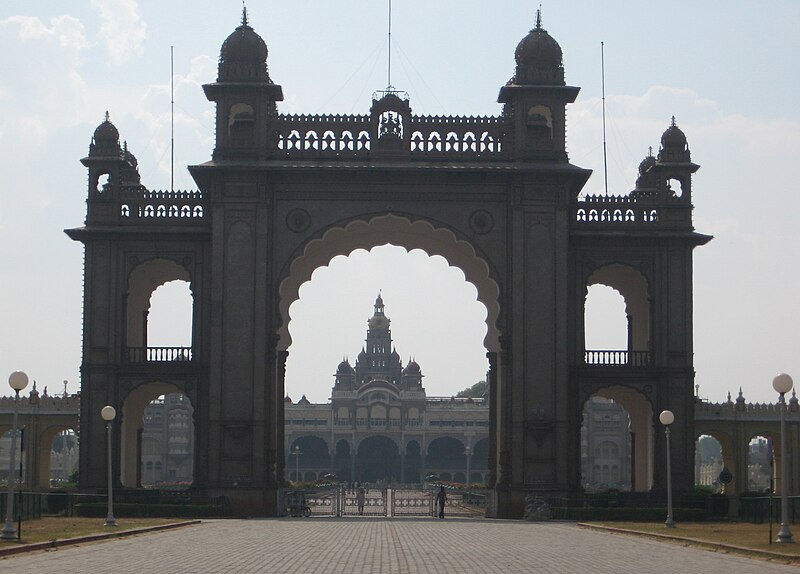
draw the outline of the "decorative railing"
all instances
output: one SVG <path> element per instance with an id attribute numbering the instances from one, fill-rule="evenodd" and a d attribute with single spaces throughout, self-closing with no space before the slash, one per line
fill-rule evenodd
<path id="1" fill-rule="evenodd" d="M 652 198 L 643 198 L 628 196 L 586 196 L 577 203 L 575 210 L 575 221 L 580 224 L 589 224 L 596 223 L 609 224 L 647 225 L 658 224 L 660 217 L 660 209 L 658 204 L 654 202 Z"/>
<path id="2" fill-rule="evenodd" d="M 366 159 L 379 147 L 377 129 L 370 115 L 279 115 L 275 133 L 275 143 L 278 155 L 290 159 Z M 494 161 L 507 159 L 503 144 L 504 119 L 497 117 L 412 116 L 408 125 L 402 127 L 402 133 L 406 134 L 401 152 L 417 160 L 487 160 Z"/>
<path id="3" fill-rule="evenodd" d="M 649 351 L 606 350 L 585 350 L 584 361 L 586 365 L 595 366 L 616 366 L 639 367 L 647 367 L 651 366 L 651 357 Z"/>
<path id="4" fill-rule="evenodd" d="M 152 191 L 142 187 L 129 187 L 119 190 L 119 217 L 121 223 L 140 223 L 160 221 L 171 224 L 180 223 L 197 223 L 205 218 L 205 206 L 203 192 L 195 190 L 191 191 Z"/>
<path id="5" fill-rule="evenodd" d="M 193 349 L 189 347 L 127 347 L 126 360 L 130 363 L 177 362 L 191 362 L 193 359 Z"/>

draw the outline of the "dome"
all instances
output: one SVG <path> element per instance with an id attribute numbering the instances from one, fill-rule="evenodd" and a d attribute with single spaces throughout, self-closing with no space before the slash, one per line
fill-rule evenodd
<path id="1" fill-rule="evenodd" d="M 514 83 L 519 84 L 564 84 L 564 72 L 562 62 L 563 55 L 560 46 L 541 25 L 541 15 L 538 10 L 536 25 L 518 45 L 515 52 L 516 68 Z"/>
<path id="2" fill-rule="evenodd" d="M 347 360 L 343 360 L 339 365 L 337 369 L 337 374 L 352 374 L 355 372 L 353 368 Z"/>
<path id="3" fill-rule="evenodd" d="M 286 395 L 284 399 L 284 403 L 287 404 L 292 404 L 293 402 L 290 396 Z"/>
<path id="4" fill-rule="evenodd" d="M 108 110 L 106 111 L 104 121 L 95 129 L 91 143 L 89 147 L 89 156 L 116 157 L 121 154 L 121 149 L 119 143 L 119 133 L 116 127 L 110 122 Z"/>
<path id="5" fill-rule="evenodd" d="M 672 118 L 671 124 L 661 136 L 661 145 L 664 150 L 684 151 L 687 145 L 686 137 L 682 130 L 676 126 L 674 115 Z"/>
<path id="6" fill-rule="evenodd" d="M 691 157 L 685 134 L 677 126 L 673 115 L 670 125 L 661 136 L 661 148 L 658 159 L 661 163 L 678 162 L 691 162 Z"/>
<path id="7" fill-rule="evenodd" d="M 298 402 L 297 404 L 300 405 L 309 405 L 311 404 L 309 400 L 307 399 L 305 394 L 303 394 L 301 398 Z"/>
<path id="8" fill-rule="evenodd" d="M 241 25 L 236 28 L 223 42 L 220 53 L 219 72 L 219 80 L 255 80 L 268 81 L 268 76 L 266 66 L 268 51 L 265 41 L 248 25 L 246 7 L 243 12 Z"/>
<path id="9" fill-rule="evenodd" d="M 650 168 L 656 164 L 656 158 L 651 154 L 647 155 L 640 163 L 638 172 L 640 177 L 646 174 Z"/>
<path id="10" fill-rule="evenodd" d="M 404 369 L 402 375 L 418 375 L 422 373 L 420 367 L 416 361 L 411 360 L 408 364 Z"/>
<path id="11" fill-rule="evenodd" d="M 390 320 L 386 316 L 382 315 L 375 315 L 369 319 L 368 323 L 369 329 L 388 329 L 390 324 Z"/>
<path id="12" fill-rule="evenodd" d="M 108 112 L 106 112 L 105 119 L 95 130 L 93 136 L 95 143 L 100 144 L 101 142 L 106 143 L 117 143 L 119 140 L 119 133 L 116 127 L 110 121 Z"/>

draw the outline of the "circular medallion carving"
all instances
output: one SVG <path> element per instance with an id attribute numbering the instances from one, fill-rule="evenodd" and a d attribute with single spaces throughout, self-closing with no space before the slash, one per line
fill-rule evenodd
<path id="1" fill-rule="evenodd" d="M 489 233 L 494 228 L 494 223 L 492 215 L 487 210 L 477 210 L 471 214 L 469 221 L 469 225 L 472 231 L 480 235 Z"/>
<path id="2" fill-rule="evenodd" d="M 298 233 L 307 230 L 310 225 L 311 221 L 310 215 L 303 209 L 297 208 L 292 210 L 287 214 L 286 223 L 287 227 L 291 230 Z"/>

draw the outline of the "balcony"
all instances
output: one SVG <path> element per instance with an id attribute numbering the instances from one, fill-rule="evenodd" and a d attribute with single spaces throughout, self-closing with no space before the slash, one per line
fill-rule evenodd
<path id="1" fill-rule="evenodd" d="M 618 367 L 632 367 L 639 368 L 652 366 L 651 361 L 651 355 L 649 351 L 606 350 L 586 350 L 584 356 L 584 365 L 589 366 Z"/>
<path id="2" fill-rule="evenodd" d="M 189 363 L 193 361 L 193 349 L 190 347 L 127 347 L 124 355 L 124 359 L 127 363 L 134 364 L 161 363 Z"/>

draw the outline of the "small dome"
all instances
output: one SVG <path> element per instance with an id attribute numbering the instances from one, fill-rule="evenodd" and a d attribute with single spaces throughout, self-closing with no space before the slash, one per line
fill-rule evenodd
<path id="1" fill-rule="evenodd" d="M 394 348 L 391 354 L 391 358 L 394 359 L 399 360 L 400 358 L 399 354 L 397 352 Z"/>
<path id="2" fill-rule="evenodd" d="M 352 374 L 355 372 L 353 368 L 347 360 L 343 360 L 339 365 L 337 369 L 337 374 Z"/>
<path id="3" fill-rule="evenodd" d="M 290 396 L 286 395 L 284 399 L 284 403 L 287 404 L 293 404 L 293 402 Z"/>
<path id="4" fill-rule="evenodd" d="M 516 68 L 514 83 L 519 84 L 564 84 L 563 55 L 560 46 L 556 40 L 551 37 L 547 31 L 542 28 L 541 19 L 541 14 L 538 10 L 536 25 L 518 45 L 515 52 Z"/>
<path id="5" fill-rule="evenodd" d="M 108 112 L 106 112 L 105 119 L 95 130 L 93 136 L 95 143 L 99 144 L 101 143 L 115 143 L 119 141 L 119 132 L 115 126 L 110 121 Z"/>
<path id="6" fill-rule="evenodd" d="M 362 361 L 366 359 L 367 358 L 367 354 L 364 348 L 362 346 L 362 349 L 358 356 L 358 361 Z"/>
<path id="7" fill-rule="evenodd" d="M 220 51 L 219 74 L 219 80 L 233 80 L 268 81 L 266 63 L 268 51 L 265 41 L 248 24 L 246 7 L 243 12 L 241 25 L 234 30 L 223 43 Z"/>
<path id="8" fill-rule="evenodd" d="M 671 124 L 661 136 L 661 143 L 662 149 L 667 150 L 684 151 L 687 145 L 686 137 L 682 130 L 676 126 L 674 115 Z"/>
<path id="9" fill-rule="evenodd" d="M 297 404 L 300 405 L 309 405 L 311 404 L 309 400 L 306 397 L 304 393 L 301 398 L 298 402 Z"/>
<path id="10" fill-rule="evenodd" d="M 670 125 L 661 136 L 661 148 L 658 159 L 661 163 L 678 162 L 691 162 L 691 157 L 685 134 L 676 124 L 675 117 L 673 116 Z"/>
<path id="11" fill-rule="evenodd" d="M 639 168 L 639 176 L 645 175 L 651 167 L 656 164 L 656 158 L 651 154 L 647 155 L 640 163 Z"/>
<path id="12" fill-rule="evenodd" d="M 106 111 L 104 121 L 95 129 L 92 140 L 89 147 L 89 156 L 112 157 L 118 157 L 121 153 L 121 149 L 119 143 L 119 133 L 117 129 L 110 120 L 108 111 Z"/>
<path id="13" fill-rule="evenodd" d="M 412 359 L 408 364 L 403 370 L 402 375 L 417 375 L 421 374 L 421 369 L 417 362 Z"/>

